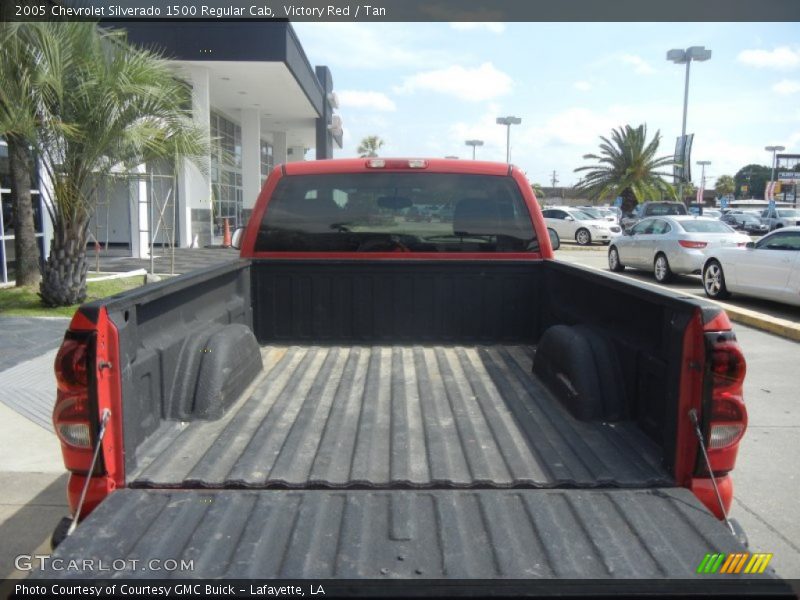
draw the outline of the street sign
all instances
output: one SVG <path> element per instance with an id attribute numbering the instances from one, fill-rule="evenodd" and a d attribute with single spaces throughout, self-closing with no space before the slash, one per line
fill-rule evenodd
<path id="1" fill-rule="evenodd" d="M 774 200 L 769 200 L 768 207 L 769 211 L 771 212 L 775 210 L 775 200 L 773 199 Z"/>
<path id="2" fill-rule="evenodd" d="M 618 196 L 615 200 L 614 206 L 618 208 L 622 206 L 623 200 L 624 199 L 620 196 Z"/>
<path id="3" fill-rule="evenodd" d="M 720 201 L 720 206 L 723 210 L 724 209 L 728 207 L 728 199 L 723 197 Z"/>
<path id="4" fill-rule="evenodd" d="M 747 193 L 749 190 L 749 186 L 747 185 L 742 185 L 741 188 L 740 187 L 742 193 Z"/>

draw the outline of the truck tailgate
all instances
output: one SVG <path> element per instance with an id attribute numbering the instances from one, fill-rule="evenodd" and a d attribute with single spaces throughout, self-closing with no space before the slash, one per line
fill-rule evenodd
<path id="1" fill-rule="evenodd" d="M 55 552 L 52 558 L 94 560 L 138 559 L 141 566 L 151 559 L 193 560 L 193 570 L 169 572 L 136 569 L 114 572 L 114 577 L 322 578 L 419 578 L 423 579 L 500 578 L 713 578 L 695 573 L 705 554 L 744 552 L 733 536 L 684 488 L 665 488 L 644 490 L 617 489 L 609 490 L 415 490 L 393 491 L 346 490 L 118 490 L 102 503 Z M 43 572 L 39 577 L 109 577 L 109 572 Z M 763 576 L 739 575 L 738 579 L 774 576 L 770 568 Z"/>

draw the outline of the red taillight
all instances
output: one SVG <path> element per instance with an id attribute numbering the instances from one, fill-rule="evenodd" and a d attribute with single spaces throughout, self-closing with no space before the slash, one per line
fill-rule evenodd
<path id="1" fill-rule="evenodd" d="M 700 249 L 705 248 L 708 244 L 707 242 L 687 240 L 679 240 L 680 245 L 685 248 Z"/>
<path id="2" fill-rule="evenodd" d="M 747 411 L 743 399 L 743 384 L 746 371 L 746 361 L 736 340 L 725 339 L 712 342 L 711 353 L 711 399 L 709 425 L 708 453 L 712 469 L 715 474 L 723 474 L 732 470 L 735 464 L 739 443 L 746 429 L 747 423 Z"/>
<path id="3" fill-rule="evenodd" d="M 84 340 L 72 339 L 67 337 L 62 344 L 55 361 L 55 370 L 58 388 L 66 391 L 78 389 L 86 389 L 88 385 L 88 343 Z"/>
<path id="4" fill-rule="evenodd" d="M 71 471 L 84 473 L 90 470 L 92 455 L 93 429 L 89 396 L 89 337 L 68 332 L 56 357 L 55 366 L 57 393 L 53 414 L 53 422 L 55 431 L 62 444 L 62 452 L 66 469 Z"/>

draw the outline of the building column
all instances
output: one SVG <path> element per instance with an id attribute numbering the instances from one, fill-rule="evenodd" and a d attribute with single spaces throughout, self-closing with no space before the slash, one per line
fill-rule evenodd
<path id="1" fill-rule="evenodd" d="M 329 99 L 329 95 L 333 90 L 333 83 L 330 71 L 326 66 L 316 66 L 315 73 L 323 89 L 323 109 L 322 113 L 316 120 L 316 160 L 329 159 L 333 157 L 333 139 L 331 133 L 328 128 L 332 121 L 333 110 Z"/>
<path id="2" fill-rule="evenodd" d="M 276 132 L 273 133 L 273 157 L 275 166 L 288 162 L 287 157 L 286 132 Z"/>
<path id="3" fill-rule="evenodd" d="M 243 225 L 248 221 L 261 187 L 261 130 L 260 115 L 258 109 L 242 109 L 241 114 L 242 170 L 243 202 Z"/>
<path id="4" fill-rule="evenodd" d="M 131 256 L 135 258 L 146 259 L 150 257 L 149 238 L 149 210 L 147 182 L 143 177 L 140 178 L 131 178 L 129 184 L 129 196 L 131 200 Z M 141 175 L 147 172 L 145 165 L 138 165 L 134 172 Z"/>
<path id="5" fill-rule="evenodd" d="M 207 174 L 186 159 L 178 167 L 178 179 L 179 191 L 177 201 L 180 224 L 179 246 L 189 247 L 197 234 L 200 247 L 211 242 L 211 202 L 210 157 L 206 157 L 204 167 Z M 209 72 L 207 68 L 199 66 L 188 66 L 186 69 L 187 81 L 192 88 L 192 113 L 195 124 L 210 134 L 210 93 Z"/>

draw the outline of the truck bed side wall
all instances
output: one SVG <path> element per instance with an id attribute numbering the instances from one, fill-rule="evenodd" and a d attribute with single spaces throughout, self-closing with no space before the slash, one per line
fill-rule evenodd
<path id="1" fill-rule="evenodd" d="M 254 302 L 254 329 L 259 343 L 536 343 L 548 327 L 558 324 L 591 326 L 613 341 L 622 369 L 628 416 L 664 449 L 665 465 L 672 468 L 683 337 L 687 325 L 697 306 L 685 299 L 581 268 L 552 261 L 527 262 L 513 261 L 426 261 L 394 263 L 383 261 L 254 261 L 252 268 Z"/>
<path id="2" fill-rule="evenodd" d="M 131 472 L 136 466 L 135 451 L 163 420 L 169 386 L 176 369 L 180 350 L 185 339 L 206 329 L 213 323 L 227 324 L 240 323 L 252 328 L 252 318 L 249 265 L 248 261 L 237 261 L 220 266 L 189 273 L 111 300 L 106 305 L 110 317 L 119 332 L 120 354 L 122 369 L 123 426 L 126 472 Z"/>
<path id="3" fill-rule="evenodd" d="M 622 366 L 628 416 L 664 449 L 665 466 L 670 467 L 674 451 L 675 423 L 683 333 L 698 304 L 673 294 L 664 293 L 575 266 L 548 261 L 410 261 L 254 260 L 237 262 L 179 277 L 107 302 L 107 309 L 119 332 L 121 354 L 126 472 L 135 470 L 136 450 L 166 418 L 170 382 L 183 340 L 214 323 L 241 323 L 253 329 L 260 344 L 356 343 L 369 344 L 415 343 L 536 344 L 544 331 L 553 324 L 588 325 L 612 340 Z"/>
<path id="4" fill-rule="evenodd" d="M 622 280 L 590 270 L 548 260 L 541 322 L 544 328 L 558 324 L 591 326 L 613 341 L 622 371 L 629 411 L 642 429 L 664 449 L 665 463 L 671 470 L 675 449 L 677 420 L 684 333 L 697 308 L 697 304 L 686 298 L 670 292 L 660 292 L 628 280 Z"/>

